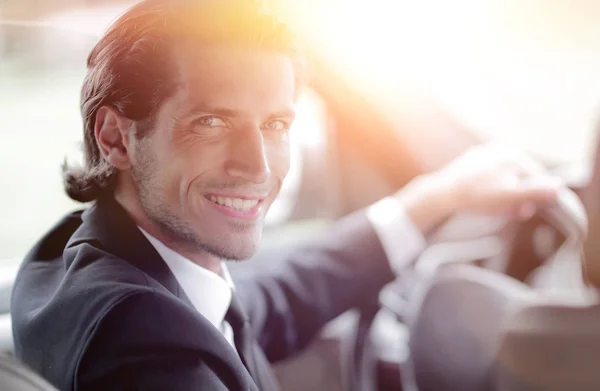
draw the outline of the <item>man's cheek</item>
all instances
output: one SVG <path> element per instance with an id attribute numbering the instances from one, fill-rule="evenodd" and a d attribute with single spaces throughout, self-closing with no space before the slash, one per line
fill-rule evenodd
<path id="1" fill-rule="evenodd" d="M 267 158 L 272 175 L 276 178 L 272 178 L 280 181 L 283 180 L 289 171 L 290 167 L 290 152 L 289 143 L 284 143 L 286 144 L 281 144 L 267 148 Z"/>
<path id="2" fill-rule="evenodd" d="M 184 156 L 179 156 L 166 163 L 169 167 L 169 179 L 178 182 L 181 190 L 191 189 L 195 187 L 199 187 L 203 181 L 202 179 L 206 177 L 207 172 L 214 171 L 215 162 L 207 162 L 207 153 L 202 153 L 200 150 Z"/>

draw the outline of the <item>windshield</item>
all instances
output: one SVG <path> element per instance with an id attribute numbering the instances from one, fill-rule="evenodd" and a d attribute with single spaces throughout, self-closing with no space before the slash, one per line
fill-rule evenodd
<path id="1" fill-rule="evenodd" d="M 381 0 L 351 2 L 340 0 L 326 1 L 308 0 L 301 2 L 289 2 L 289 17 L 312 44 L 328 55 L 337 68 L 385 107 L 391 117 L 397 116 L 399 106 L 411 105 L 423 95 L 430 97 L 473 132 L 484 137 L 502 140 L 522 147 L 553 164 L 570 163 L 587 164 L 594 138 L 595 124 L 600 112 L 600 2 L 581 2 L 522 0 L 395 1 Z M 408 132 L 423 132 L 422 127 L 409 128 Z"/>

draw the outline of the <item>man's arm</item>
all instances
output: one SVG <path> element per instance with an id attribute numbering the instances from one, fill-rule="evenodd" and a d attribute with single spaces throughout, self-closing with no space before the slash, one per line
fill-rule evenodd
<path id="1" fill-rule="evenodd" d="M 227 347 L 227 343 L 213 326 L 205 323 L 185 304 L 161 294 L 149 291 L 131 294 L 122 299 L 102 317 L 92 334 L 83 353 L 75 375 L 75 389 L 82 391 L 154 390 L 159 391 L 179 390 L 183 391 L 212 390 L 257 390 L 233 350 Z"/>
<path id="2" fill-rule="evenodd" d="M 394 278 L 393 270 L 397 273 L 418 254 L 424 245 L 424 237 L 456 212 L 465 212 L 506 215 L 516 217 L 528 217 L 535 206 L 554 202 L 558 189 L 564 184 L 545 174 L 542 166 L 513 149 L 494 145 L 474 149 L 439 171 L 415 179 L 392 198 L 388 204 L 375 205 L 368 209 L 369 220 L 363 211 L 342 220 L 328 236 L 314 243 L 297 249 L 288 254 L 281 270 L 256 279 L 238 282 L 242 300 L 245 300 L 260 343 L 271 361 L 281 359 L 303 347 L 326 322 L 353 306 L 375 301 L 381 287 Z M 373 218 L 379 214 L 387 215 L 382 219 Z"/>
<path id="3" fill-rule="evenodd" d="M 365 214 L 361 211 L 344 218 L 329 233 L 318 240 L 281 254 L 281 261 L 278 268 L 246 278 L 236 279 L 236 290 L 248 311 L 252 325 L 258 336 L 258 341 L 270 361 L 280 360 L 304 347 L 327 322 L 353 306 L 376 302 L 379 290 L 388 282 L 392 281 L 394 276 L 380 241 Z"/>

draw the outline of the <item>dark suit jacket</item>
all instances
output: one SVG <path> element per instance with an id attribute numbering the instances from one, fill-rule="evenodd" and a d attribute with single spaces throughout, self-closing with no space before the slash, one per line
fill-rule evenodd
<path id="1" fill-rule="evenodd" d="M 18 275 L 12 297 L 12 319 L 17 356 L 61 390 L 257 390 L 256 386 L 234 350 L 211 324 L 195 310 L 165 263 L 122 208 L 112 199 L 102 199 L 86 211 L 72 213 L 59 222 L 28 254 Z M 375 299 L 379 289 L 393 277 L 382 247 L 364 212 L 343 219 L 328 237 L 287 254 L 281 268 L 249 280 L 236 280 L 237 291 L 248 313 L 259 344 L 267 359 L 272 362 L 286 357 L 304 347 L 325 323 L 352 306 Z"/>

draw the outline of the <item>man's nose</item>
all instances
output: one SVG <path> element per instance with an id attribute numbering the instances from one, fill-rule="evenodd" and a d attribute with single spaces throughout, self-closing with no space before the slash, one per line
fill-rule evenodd
<path id="1" fill-rule="evenodd" d="M 230 153 L 231 155 L 226 165 L 226 171 L 229 176 L 239 178 L 252 183 L 260 184 L 265 183 L 269 180 L 271 173 L 266 153 L 263 135 L 260 129 L 249 129 L 234 136 Z"/>

